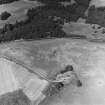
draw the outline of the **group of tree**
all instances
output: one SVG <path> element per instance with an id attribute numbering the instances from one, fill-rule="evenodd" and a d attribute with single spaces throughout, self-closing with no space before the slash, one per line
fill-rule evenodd
<path id="1" fill-rule="evenodd" d="M 62 2 L 71 2 L 72 0 L 36 0 L 45 4 L 49 4 L 47 5 L 51 4 L 54 4 Z M 74 0 L 76 2 L 80 5 L 84 5 L 84 6 L 88 7 L 91 0 Z"/>
<path id="2" fill-rule="evenodd" d="M 90 7 L 88 11 L 88 16 L 86 20 L 87 23 L 96 24 L 100 25 L 101 26 L 105 27 L 105 7 L 100 7 L 96 8 L 94 5 Z"/>
<path id="3" fill-rule="evenodd" d="M 0 18 L 2 20 L 7 20 L 11 15 L 12 14 L 6 11 L 5 11 L 1 13 Z"/>

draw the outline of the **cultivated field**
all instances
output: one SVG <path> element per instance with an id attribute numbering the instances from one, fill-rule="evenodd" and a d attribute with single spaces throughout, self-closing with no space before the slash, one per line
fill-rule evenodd
<path id="1" fill-rule="evenodd" d="M 34 82 L 33 80 L 34 75 L 32 74 L 33 76 L 29 76 L 28 72 L 35 72 L 40 74 L 37 74 L 43 77 L 41 78 L 47 78 L 51 79 L 51 78 L 55 73 L 59 71 L 67 65 L 69 64 L 73 66 L 74 70 L 81 81 L 83 86 L 79 87 L 75 84 L 75 80 L 72 81 L 72 83 L 65 87 L 58 96 L 47 98 L 39 105 L 55 105 L 55 104 L 59 105 L 59 103 L 62 105 L 104 105 L 105 103 L 104 97 L 105 97 L 104 89 L 105 87 L 105 59 L 105 43 L 89 42 L 85 40 L 69 39 L 55 39 L 52 40 L 48 39 L 50 40 L 36 41 L 17 41 L 5 44 L 2 44 L 0 48 L 2 48 L 0 52 L 1 52 L 1 55 L 4 55 L 8 57 L 8 58 L 12 58 L 13 61 L 17 61 L 17 63 L 24 64 L 26 68 L 27 66 L 31 68 L 32 69 L 25 73 L 24 69 L 13 64 L 12 67 L 13 70 L 20 70 L 20 72 L 14 72 L 15 76 L 20 84 L 30 84 Z M 29 91 L 27 90 L 28 88 L 26 89 L 28 94 L 27 96 L 31 94 L 30 92 L 31 92 L 29 87 Z M 25 82 L 25 78 L 31 78 L 27 80 L 32 80 L 29 82 L 26 80 Z M 2 59 L 1 65 L 2 67 L 2 62 L 6 62 Z M 5 75 L 1 78 L 5 79 Z M 10 81 L 13 81 L 12 76 Z M 33 85 L 31 88 L 36 86 Z M 16 86 L 17 88 L 17 84 L 16 82 Z M 44 74 L 44 76 L 41 75 Z M 35 90 L 33 89 L 31 89 L 31 90 Z M 41 69 L 36 69 L 39 68 Z M 22 72 L 23 69 L 23 74 Z M 24 77 L 23 79 L 21 78 Z M 25 85 L 28 86 L 30 85 Z"/>

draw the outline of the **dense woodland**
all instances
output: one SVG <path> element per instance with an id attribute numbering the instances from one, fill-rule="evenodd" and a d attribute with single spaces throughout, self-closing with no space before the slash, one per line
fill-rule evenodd
<path id="1" fill-rule="evenodd" d="M 18 22 L 18 20 L 14 25 L 10 24 L 6 24 L 3 29 L 0 30 L 0 41 L 7 41 L 19 39 L 23 38 L 24 39 L 38 39 L 43 38 L 60 37 L 66 37 L 66 35 L 62 30 L 62 24 L 63 26 L 64 22 L 77 21 L 80 17 L 85 18 L 84 16 L 84 12 L 85 12 L 88 6 L 86 6 L 86 4 L 80 2 L 77 0 L 78 3 L 76 3 L 72 5 L 64 6 L 59 3 L 59 0 L 51 1 L 53 0 L 39 0 L 39 1 L 44 3 L 47 5 L 35 8 L 29 9 L 27 13 L 28 19 L 25 21 Z M 61 0 L 61 1 L 65 1 L 65 0 Z M 66 1 L 70 1 L 68 0 L 66 0 Z M 88 2 L 87 4 L 88 5 Z"/>
<path id="2" fill-rule="evenodd" d="M 18 0 L 0 0 L 0 5 L 3 4 L 10 3 L 16 1 L 20 1 Z"/>
<path id="3" fill-rule="evenodd" d="M 0 42 L 9 41 L 19 39 L 36 39 L 45 38 L 60 37 L 58 38 L 64 37 L 68 37 L 65 32 L 62 31 L 62 27 L 64 23 L 64 22 L 68 22 L 75 21 L 75 22 L 80 18 L 85 18 L 87 23 L 94 24 L 98 24 L 105 27 L 105 7 L 95 8 L 95 6 L 90 7 L 89 11 L 88 12 L 88 16 L 87 18 L 84 14 L 87 9 L 89 5 L 89 1 L 91 0 L 75 0 L 76 2 L 75 4 L 71 5 L 69 5 L 65 6 L 60 3 L 59 0 L 37 0 L 40 2 L 44 3 L 45 5 L 46 6 L 42 6 L 35 8 L 29 9 L 27 13 L 28 20 L 19 22 L 17 20 L 15 24 L 7 24 L 2 28 L 4 29 L 0 29 Z M 71 1 L 69 0 L 60 0 L 60 1 L 64 2 L 65 1 Z M 5 17 L 7 17 L 6 14 L 2 16 Z"/>
<path id="4" fill-rule="evenodd" d="M 37 0 L 37 1 L 47 4 L 57 3 L 64 2 L 70 2 L 72 0 Z M 74 0 L 80 5 L 88 6 L 90 1 L 92 0 Z"/>

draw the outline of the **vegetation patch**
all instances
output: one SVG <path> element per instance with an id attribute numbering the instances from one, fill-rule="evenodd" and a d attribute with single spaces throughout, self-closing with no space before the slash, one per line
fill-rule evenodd
<path id="1" fill-rule="evenodd" d="M 67 37 L 66 33 L 62 30 L 62 26 L 64 25 L 64 22 L 77 21 L 80 17 L 84 17 L 84 13 L 87 8 L 83 5 L 79 5 L 78 3 L 72 4 L 74 5 L 69 5 L 65 7 L 55 0 L 56 2 L 45 4 L 47 5 L 35 8 L 29 9 L 27 13 L 28 19 L 25 21 L 18 22 L 18 21 L 14 24 L 7 24 L 2 28 L 4 29 L 0 29 L 0 42 L 9 41 L 19 39 L 35 39 L 48 38 L 52 38 L 57 37 L 55 38 Z"/>
<path id="2" fill-rule="evenodd" d="M 18 91 L 11 92 L 1 96 L 0 101 L 0 105 L 30 105 L 30 101 L 27 97 L 22 91 L 23 90 L 16 90 Z"/>
<path id="3" fill-rule="evenodd" d="M 7 20 L 11 15 L 9 12 L 5 11 L 6 12 L 1 13 L 0 18 L 2 20 Z"/>
<path id="4" fill-rule="evenodd" d="M 101 25 L 101 26 L 105 27 L 105 7 L 103 7 L 95 8 L 95 6 L 91 6 L 88 11 L 88 16 L 86 22 L 88 23 Z"/>

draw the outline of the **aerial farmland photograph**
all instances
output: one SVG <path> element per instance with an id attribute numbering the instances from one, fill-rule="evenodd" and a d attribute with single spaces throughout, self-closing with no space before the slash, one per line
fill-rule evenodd
<path id="1" fill-rule="evenodd" d="M 0 105 L 105 105 L 105 0 L 0 0 Z"/>

